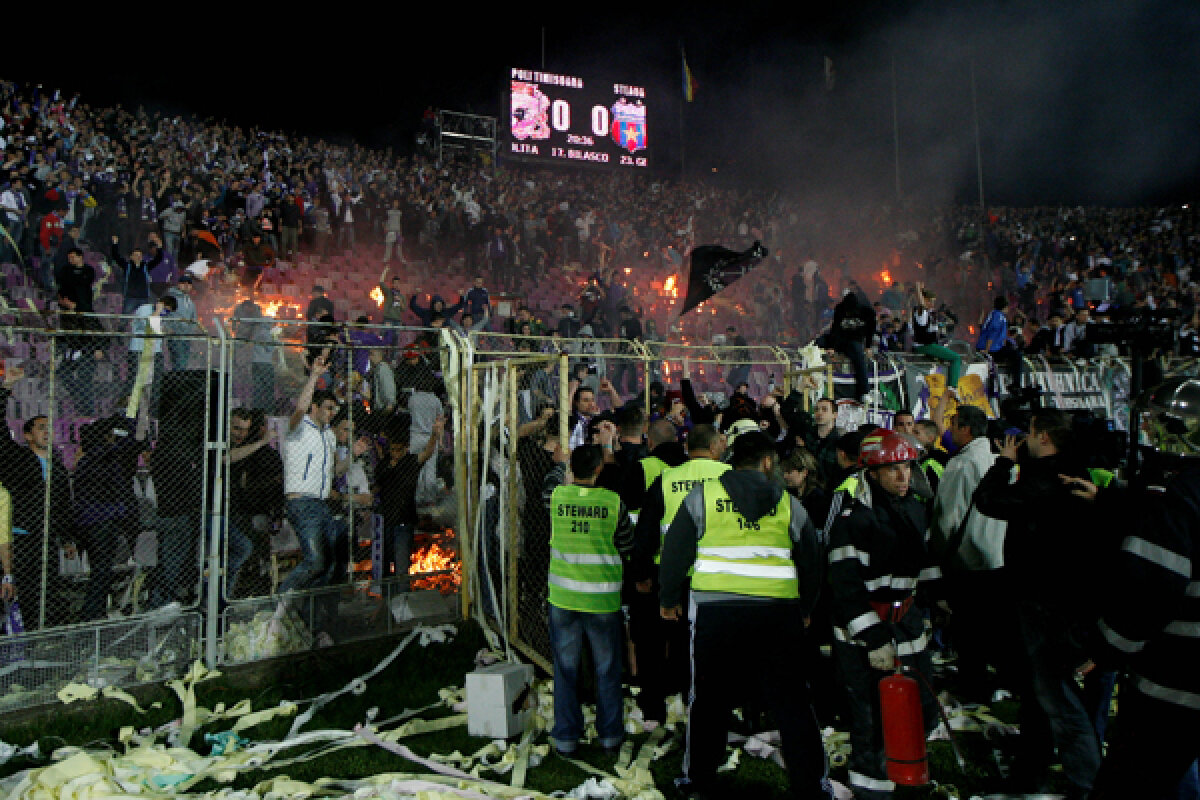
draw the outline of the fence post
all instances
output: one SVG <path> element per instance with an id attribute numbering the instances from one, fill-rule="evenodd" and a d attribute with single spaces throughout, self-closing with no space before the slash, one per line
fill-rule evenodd
<path id="1" fill-rule="evenodd" d="M 502 522 L 506 529 L 502 534 L 504 545 L 501 556 L 504 562 L 502 574 L 507 570 L 506 601 L 509 605 L 508 619 L 509 639 L 518 638 L 518 623 L 519 617 L 517 559 L 515 555 L 519 515 L 518 503 L 520 483 L 520 472 L 518 454 L 520 415 L 518 403 L 519 367 L 510 360 L 507 369 L 508 412 L 509 418 L 507 422 L 509 429 L 508 446 L 509 452 L 507 517 Z"/>
<path id="2" fill-rule="evenodd" d="M 462 619 L 466 620 L 469 616 L 470 595 L 469 582 L 466 578 L 471 550 L 468 541 L 470 524 L 467 452 L 470 440 L 468 433 L 470 422 L 469 394 L 473 373 L 470 340 L 442 329 L 449 351 L 448 366 L 457 371 L 452 392 L 448 390 L 448 397 L 452 399 L 451 420 L 454 440 L 453 457 L 457 514 L 456 532 L 464 578 L 460 585 L 460 608 Z"/>
<path id="3" fill-rule="evenodd" d="M 57 413 L 56 387 L 57 377 L 57 336 L 50 335 L 49 357 L 50 363 L 48 397 L 49 452 L 50 456 L 47 460 L 44 493 L 42 557 L 41 561 L 42 571 L 39 589 L 40 594 L 38 628 L 43 631 L 46 626 L 46 613 L 48 598 L 46 589 L 48 581 L 51 533 L 50 517 L 52 501 L 51 487 L 53 478 L 53 454 L 56 443 L 54 439 L 54 430 Z M 62 509 L 59 513 L 70 513 L 70 509 Z"/>
<path id="4" fill-rule="evenodd" d="M 220 607 L 218 594 L 221 590 L 221 569 L 223 562 L 221 544 L 223 527 L 228 524 L 223 516 L 225 492 L 224 481 L 227 437 L 226 433 L 227 393 L 231 388 L 228 378 L 231 353 L 222 321 L 214 316 L 213 323 L 218 335 L 217 350 L 218 367 L 217 374 L 217 389 L 216 430 L 207 432 L 206 449 L 215 456 L 205 461 L 213 461 L 212 495 L 209 499 L 209 532 L 207 598 L 205 614 L 205 662 L 210 669 L 215 667 L 218 659 L 217 646 Z M 212 395 L 206 387 L 205 410 L 206 427 L 212 416 L 208 407 Z M 212 363 L 212 343 L 206 340 L 207 362 Z"/>
<path id="5" fill-rule="evenodd" d="M 560 448 L 563 453 L 569 453 L 569 418 L 571 411 L 571 399 L 568 395 L 569 389 L 569 361 L 568 354 L 560 351 L 559 358 L 559 392 L 561 399 L 559 411 L 559 426 L 558 435 L 560 442 Z"/>

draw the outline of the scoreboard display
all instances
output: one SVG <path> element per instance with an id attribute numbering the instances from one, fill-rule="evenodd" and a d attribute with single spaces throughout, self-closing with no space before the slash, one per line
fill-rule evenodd
<path id="1" fill-rule="evenodd" d="M 579 163 L 622 168 L 643 169 L 650 166 L 648 144 L 648 119 L 645 87 L 633 84 L 589 79 L 543 71 L 513 68 L 510 72 L 509 128 L 505 153 L 509 157 L 531 160 Z"/>

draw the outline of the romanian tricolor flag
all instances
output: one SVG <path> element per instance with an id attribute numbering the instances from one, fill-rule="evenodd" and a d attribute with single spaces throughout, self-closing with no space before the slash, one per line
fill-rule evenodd
<path id="1" fill-rule="evenodd" d="M 691 72 L 686 59 L 686 53 L 681 49 L 682 56 L 683 80 L 683 95 L 686 102 L 693 102 L 695 91 L 697 84 Z"/>

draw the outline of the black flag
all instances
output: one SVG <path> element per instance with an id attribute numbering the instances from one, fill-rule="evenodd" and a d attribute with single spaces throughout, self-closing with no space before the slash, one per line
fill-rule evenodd
<path id="1" fill-rule="evenodd" d="M 691 254 L 691 263 L 687 293 L 680 314 L 685 313 L 724 289 L 755 267 L 769 253 L 757 240 L 749 249 L 740 252 L 714 245 L 702 245 L 694 248 Z"/>

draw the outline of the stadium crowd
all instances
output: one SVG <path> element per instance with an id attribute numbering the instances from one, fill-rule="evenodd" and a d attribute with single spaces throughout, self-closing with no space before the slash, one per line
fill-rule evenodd
<path id="1" fill-rule="evenodd" d="M 91 419 L 96 365 L 117 356 L 90 312 L 105 282 L 95 255 L 111 259 L 122 310 L 134 318 L 122 392 L 136 392 L 139 364 L 154 362 L 153 393 L 174 396 L 167 375 L 193 365 L 187 336 L 199 335 L 196 289 L 214 289 L 225 272 L 244 287 L 232 315 L 253 368 L 232 429 L 228 583 L 233 588 L 262 543 L 264 526 L 287 517 L 302 554 L 278 590 L 317 588 L 339 578 L 347 515 L 371 505 L 385 518 L 385 567 L 405 567 L 422 506 L 435 502 L 446 481 L 439 461 L 448 401 L 438 371 L 436 327 L 587 339 L 673 336 L 670 312 L 629 291 L 644 276 L 684 275 L 693 244 L 767 245 L 768 261 L 729 290 L 728 344 L 814 340 L 852 362 L 862 401 L 871 351 L 915 351 L 946 364 L 953 389 L 962 359 L 945 341 L 964 338 L 1019 375 L 1024 354 L 1089 357 L 1113 345 L 1095 332 L 1101 320 L 1145 317 L 1173 322 L 1178 355 L 1200 355 L 1194 266 L 1200 248 L 1193 209 L 991 209 L 861 206 L 848 215 L 807 199 L 607 173 L 561 173 L 376 150 L 123 108 L 97 108 L 40 88 L 0 82 L 0 263 L 13 262 L 58 304 L 60 328 L 79 331 L 60 369 L 74 415 Z M 551 364 L 523 372 L 519 440 L 522 485 L 521 625 L 546 626 L 555 668 L 555 747 L 569 754 L 584 736 L 576 689 L 585 638 L 595 663 L 600 745 L 621 744 L 621 680 L 635 680 L 647 721 L 665 723 L 665 697 L 681 689 L 691 700 L 682 790 L 700 796 L 713 793 L 731 708 L 745 703 L 775 714 L 796 795 L 831 796 L 818 722 L 848 727 L 854 747 L 848 779 L 857 798 L 890 797 L 876 684 L 898 665 L 933 680 L 932 649 L 957 657 L 952 689 L 963 699 L 986 702 L 1002 687 L 1022 700 L 1013 789 L 1043 791 L 1057 762 L 1072 797 L 1194 797 L 1200 687 L 1195 682 L 1197 473 L 1185 457 L 1150 493 L 1100 472 L 1064 412 L 1042 408 L 1001 423 L 968 406 L 940 422 L 898 412 L 893 429 L 840 430 L 831 398 L 806 411 L 799 393 L 757 392 L 737 366 L 720 375 L 723 393 L 705 393 L 684 359 L 676 382 L 577 352 L 568 398 L 557 404 Z M 21 421 L 26 445 L 1 436 L 0 477 L 13 519 L 0 544 L 4 596 L 32 597 L 44 571 L 42 529 L 62 548 L 89 549 L 93 567 L 79 619 L 104 617 L 119 548 L 147 506 L 135 492 L 138 457 L 159 463 L 157 605 L 179 599 L 201 524 L 176 471 L 193 456 L 118 414 L 87 426 L 78 461 L 61 462 L 42 414 Z M 385 269 L 380 280 L 376 322 L 418 324 L 420 335 L 342 326 L 331 297 L 313 286 L 302 380 L 286 394 L 260 301 L 264 276 L 303 257 L 348 251 Z M 1156 395 L 1160 450 L 1195 447 L 1194 383 Z M 517 296 L 571 262 L 592 278 L 547 309 L 519 305 L 502 321 L 492 295 Z M 419 289 L 452 263 L 477 277 L 459 298 L 423 297 Z M 1154 742 L 1157 768 L 1146 773 L 1147 730 L 1191 731 Z M 1114 684 L 1121 684 L 1121 716 L 1103 759 Z M 921 689 L 927 727 L 938 719 L 929 686 Z M 569 448 L 558 443 L 558 415 L 568 415 Z M 266 419 L 287 417 L 276 443 Z M 626 658 L 624 612 L 636 660 Z M 185 269 L 204 258 L 210 273 Z M 326 616 L 325 643 L 338 632 Z"/>

